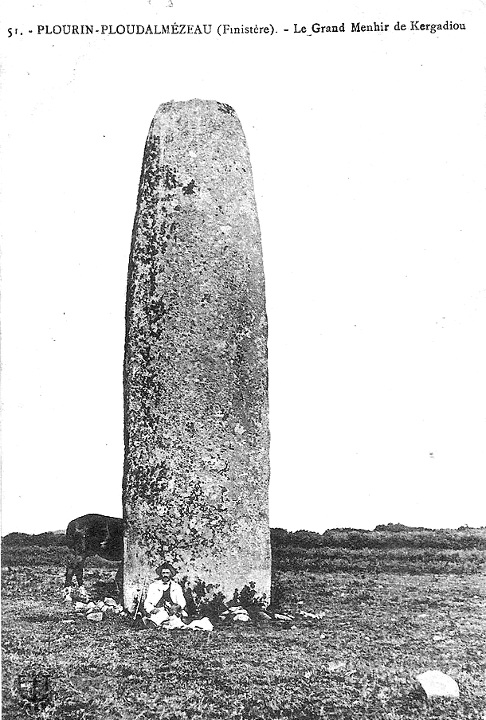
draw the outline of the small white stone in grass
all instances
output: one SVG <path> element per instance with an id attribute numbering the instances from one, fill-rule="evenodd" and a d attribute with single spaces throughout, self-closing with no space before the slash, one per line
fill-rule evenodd
<path id="1" fill-rule="evenodd" d="M 230 608 L 230 612 L 234 614 L 248 614 L 248 612 L 243 607 L 239 606 L 234 606 Z"/>
<path id="2" fill-rule="evenodd" d="M 330 661 L 328 664 L 327 668 L 329 672 L 333 672 L 344 669 L 346 667 L 346 663 L 342 661 Z"/>
<path id="3" fill-rule="evenodd" d="M 213 625 L 207 617 L 197 620 L 193 620 L 190 624 L 186 626 L 186 629 L 202 630 L 211 631 L 213 630 Z"/>
<path id="4" fill-rule="evenodd" d="M 87 619 L 94 622 L 99 622 L 103 620 L 103 613 L 101 612 L 92 612 L 87 615 Z"/>
<path id="5" fill-rule="evenodd" d="M 440 671 L 434 671 L 425 672 L 416 676 L 416 680 L 419 682 L 427 696 L 428 697 L 459 697 L 459 688 L 455 680 L 451 677 Z"/>

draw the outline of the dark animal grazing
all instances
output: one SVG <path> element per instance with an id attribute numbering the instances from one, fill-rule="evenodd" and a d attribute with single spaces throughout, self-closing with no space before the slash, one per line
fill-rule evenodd
<path id="1" fill-rule="evenodd" d="M 83 574 L 86 557 L 97 555 L 107 560 L 116 561 L 123 561 L 123 547 L 124 523 L 123 519 L 96 514 L 87 514 L 71 521 L 68 525 L 66 531 L 66 544 L 70 551 L 66 570 L 65 587 L 69 592 L 72 586 L 73 574 L 76 578 L 79 587 L 83 589 Z M 114 582 L 120 587 L 122 569 L 120 566 Z"/>

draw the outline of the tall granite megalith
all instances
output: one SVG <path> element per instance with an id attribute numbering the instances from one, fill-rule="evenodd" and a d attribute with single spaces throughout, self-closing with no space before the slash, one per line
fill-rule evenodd
<path id="1" fill-rule="evenodd" d="M 200 580 L 229 596 L 253 580 L 258 594 L 270 593 L 270 543 L 268 513 L 269 450 L 267 360 L 267 327 L 261 242 L 248 149 L 239 120 L 231 107 L 220 102 L 196 100 L 161 104 L 153 120 L 146 143 L 133 233 L 128 282 L 124 381 L 125 403 L 125 459 L 123 497 L 125 522 L 124 605 L 132 604 L 138 590 L 154 578 L 154 570 L 163 558 L 171 561 L 190 584 Z"/>

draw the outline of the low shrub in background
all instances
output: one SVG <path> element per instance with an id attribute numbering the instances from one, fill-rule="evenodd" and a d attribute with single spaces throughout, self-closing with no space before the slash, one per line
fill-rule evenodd
<path id="1" fill-rule="evenodd" d="M 435 530 L 420 528 L 406 529 L 401 523 L 387 526 L 379 526 L 373 531 L 345 528 L 328 530 L 321 534 L 304 530 L 292 532 L 279 528 L 271 529 L 272 559 L 274 570 L 365 573 L 440 574 L 448 573 L 470 574 L 482 571 L 486 563 L 486 528 L 477 529 L 464 527 L 456 530 L 446 529 Z M 38 535 L 27 535 L 20 533 L 12 533 L 2 539 L 2 564 L 10 566 L 40 566 L 65 565 L 68 552 L 63 534 L 45 533 Z M 196 587 L 192 589 L 194 605 L 198 612 L 204 597 L 209 603 L 208 594 L 213 592 L 214 588 Z M 99 558 L 89 558 L 88 567 L 113 567 L 113 564 Z M 251 602 L 249 594 L 244 602 Z M 215 599 L 214 608 L 220 607 Z"/>

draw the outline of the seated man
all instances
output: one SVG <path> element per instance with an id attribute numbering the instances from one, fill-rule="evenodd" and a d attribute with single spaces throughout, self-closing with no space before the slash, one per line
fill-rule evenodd
<path id="1" fill-rule="evenodd" d="M 144 608 L 148 616 L 148 620 L 159 626 L 163 623 L 169 621 L 171 616 L 179 617 L 186 614 L 184 610 L 186 603 L 181 586 L 172 579 L 176 573 L 175 569 L 169 562 L 165 562 L 156 569 L 159 579 L 151 583 L 148 588 L 146 598 L 144 602 Z"/>

